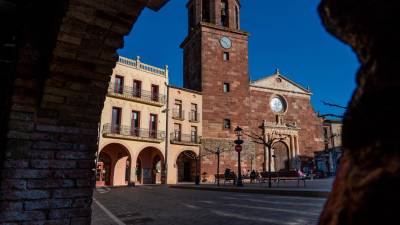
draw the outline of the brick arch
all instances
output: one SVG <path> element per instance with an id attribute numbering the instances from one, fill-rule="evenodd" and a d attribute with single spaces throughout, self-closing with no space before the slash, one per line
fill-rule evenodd
<path id="1" fill-rule="evenodd" d="M 8 72 L 6 82 L 1 82 L 2 110 L 0 119 L 1 151 L 1 204 L 0 223 L 39 223 L 90 224 L 92 193 L 94 185 L 94 161 L 97 149 L 97 129 L 111 72 L 118 58 L 116 50 L 123 46 L 123 36 L 128 34 L 140 13 L 146 6 L 156 9 L 162 6 L 168 0 L 144 0 L 140 1 L 122 0 L 115 1 L 103 0 L 98 1 L 86 0 L 28 1 L 8 10 L 17 10 L 17 13 L 9 13 L 17 18 L 9 18 L 10 23 L 14 23 L 16 30 L 13 34 L 15 38 L 15 55 L 10 55 L 11 69 L 1 70 Z"/>

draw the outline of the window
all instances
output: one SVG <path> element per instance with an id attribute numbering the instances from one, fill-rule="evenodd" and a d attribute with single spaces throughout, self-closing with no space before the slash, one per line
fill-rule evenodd
<path id="1" fill-rule="evenodd" d="M 197 143 L 197 128 L 196 126 L 192 126 L 191 129 L 191 142 L 193 143 Z"/>
<path id="2" fill-rule="evenodd" d="M 182 101 L 180 100 L 175 100 L 173 115 L 174 118 L 183 119 L 182 103 Z"/>
<path id="3" fill-rule="evenodd" d="M 239 19 L 239 10 L 237 6 L 235 6 L 235 15 L 236 29 L 240 29 L 239 22 L 240 24 Z"/>
<path id="4" fill-rule="evenodd" d="M 139 136 L 140 122 L 140 112 L 136 111 L 132 111 L 131 128 L 131 134 L 134 136 Z"/>
<path id="5" fill-rule="evenodd" d="M 226 129 L 230 129 L 231 127 L 231 123 L 230 119 L 224 119 L 224 121 L 223 128 Z"/>
<path id="6" fill-rule="evenodd" d="M 221 3 L 221 20 L 220 25 L 224 26 L 225 27 L 229 27 L 229 10 L 228 1 L 226 0 L 222 0 Z"/>
<path id="7" fill-rule="evenodd" d="M 139 98 L 141 97 L 142 87 L 142 82 L 138 80 L 134 80 L 133 83 L 133 96 L 135 97 L 139 97 Z"/>
<path id="8" fill-rule="evenodd" d="M 202 3 L 202 21 L 205 22 L 210 22 L 210 0 L 203 0 Z"/>
<path id="9" fill-rule="evenodd" d="M 150 121 L 149 128 L 149 137 L 152 138 L 157 138 L 157 128 L 158 116 L 155 114 L 150 114 L 150 119 L 149 123 Z"/>
<path id="10" fill-rule="evenodd" d="M 151 85 L 151 97 L 152 101 L 156 101 L 157 103 L 159 100 L 159 86 L 157 85 Z"/>
<path id="11" fill-rule="evenodd" d="M 224 52 L 223 55 L 223 60 L 225 61 L 229 61 L 229 52 Z"/>
<path id="12" fill-rule="evenodd" d="M 197 104 L 192 103 L 191 105 L 190 120 L 193 121 L 198 121 L 197 105 Z"/>
<path id="13" fill-rule="evenodd" d="M 189 10 L 189 22 L 188 20 L 189 28 L 189 32 L 194 28 L 195 24 L 194 8 L 192 5 Z"/>
<path id="14" fill-rule="evenodd" d="M 111 129 L 111 133 L 114 133 L 119 134 L 121 129 L 121 113 L 122 109 L 117 107 L 113 107 L 112 110 L 112 114 Z"/>
<path id="15" fill-rule="evenodd" d="M 174 126 L 174 140 L 177 141 L 181 141 L 181 124 L 175 123 Z"/>
<path id="16" fill-rule="evenodd" d="M 224 83 L 223 86 L 223 90 L 225 93 L 230 92 L 230 84 L 228 83 Z"/>
<path id="17" fill-rule="evenodd" d="M 117 76 L 115 77 L 114 86 L 114 93 L 123 94 L 124 80 L 125 79 L 121 76 Z"/>

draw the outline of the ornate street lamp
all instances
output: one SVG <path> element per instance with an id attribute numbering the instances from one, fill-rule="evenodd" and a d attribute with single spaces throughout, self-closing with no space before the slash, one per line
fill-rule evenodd
<path id="1" fill-rule="evenodd" d="M 237 140 L 234 141 L 235 145 L 236 143 L 235 149 L 238 153 L 238 176 L 236 184 L 237 187 L 242 187 L 243 185 L 241 173 L 241 165 L 240 152 L 242 151 L 242 147 L 241 145 L 243 144 L 243 140 L 241 140 L 242 133 L 243 129 L 238 126 L 237 126 L 234 131 L 235 132 L 237 136 Z"/>
<path id="2" fill-rule="evenodd" d="M 217 149 L 215 153 L 217 156 L 217 186 L 220 186 L 220 179 L 219 175 L 220 167 L 220 157 L 221 151 L 219 147 L 217 147 Z"/>

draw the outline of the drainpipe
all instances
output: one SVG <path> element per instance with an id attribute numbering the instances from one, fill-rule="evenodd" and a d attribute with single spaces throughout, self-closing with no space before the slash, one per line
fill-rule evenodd
<path id="1" fill-rule="evenodd" d="M 169 142 L 168 144 L 169 138 L 169 133 L 168 129 L 169 125 L 169 88 L 170 88 L 168 83 L 166 82 L 165 84 L 167 88 L 167 100 L 165 112 L 166 112 L 166 125 L 165 146 L 165 179 L 165 184 L 169 183 L 168 182 L 168 154 Z"/>

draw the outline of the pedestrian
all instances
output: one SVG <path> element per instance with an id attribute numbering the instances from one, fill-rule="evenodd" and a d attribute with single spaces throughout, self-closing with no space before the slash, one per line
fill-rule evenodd
<path id="1" fill-rule="evenodd" d="M 256 177 L 256 171 L 254 170 L 252 170 L 250 174 L 250 183 L 253 183 L 255 181 Z"/>

